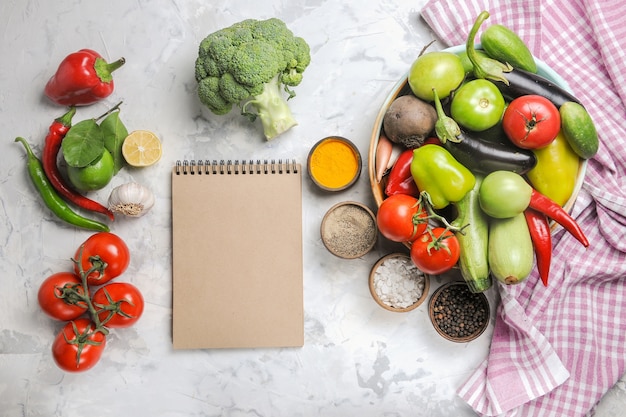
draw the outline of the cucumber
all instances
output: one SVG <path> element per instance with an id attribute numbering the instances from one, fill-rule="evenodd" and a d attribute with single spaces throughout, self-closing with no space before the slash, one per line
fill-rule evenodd
<path id="1" fill-rule="evenodd" d="M 496 24 L 490 26 L 482 33 L 480 38 L 482 47 L 490 57 L 500 61 L 509 63 L 512 67 L 522 69 L 533 73 L 537 73 L 537 66 L 532 54 L 522 39 L 514 32 L 505 26 Z"/>
<path id="2" fill-rule="evenodd" d="M 574 102 L 567 102 L 559 108 L 561 119 L 561 125 L 563 134 L 574 151 L 578 156 L 584 159 L 588 159 L 592 157 L 597 153 L 599 146 L 599 141 L 596 128 L 591 117 L 587 111 L 581 104 Z"/>
<path id="3" fill-rule="evenodd" d="M 460 257 L 458 263 L 461 273 L 471 292 L 476 293 L 482 292 L 491 287 L 492 283 L 488 262 L 488 218 L 481 209 L 478 198 L 479 190 L 482 177 L 477 175 L 474 188 L 467 193 L 463 199 L 454 204 L 459 214 L 452 224 L 459 227 L 463 227 L 462 231 L 455 233 L 460 245 Z"/>
<path id="4" fill-rule="evenodd" d="M 525 280 L 532 270 L 534 261 L 533 245 L 525 218 L 524 214 L 521 213 L 516 216 L 504 219 L 498 219 L 492 218 L 489 227 L 489 231 L 488 260 L 492 275 L 501 282 L 508 284 L 517 284 Z"/>

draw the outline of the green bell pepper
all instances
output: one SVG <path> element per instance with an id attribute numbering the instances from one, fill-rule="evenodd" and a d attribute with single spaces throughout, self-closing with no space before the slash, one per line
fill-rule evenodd
<path id="1" fill-rule="evenodd" d="M 418 188 L 421 192 L 426 192 L 430 197 L 433 208 L 441 209 L 452 203 L 460 201 L 474 186 L 476 179 L 472 172 L 460 163 L 443 147 L 433 144 L 427 144 L 415 149 L 411 166 L 411 173 Z"/>

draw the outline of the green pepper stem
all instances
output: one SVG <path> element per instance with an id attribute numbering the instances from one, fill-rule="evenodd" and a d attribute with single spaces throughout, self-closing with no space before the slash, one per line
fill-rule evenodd
<path id="1" fill-rule="evenodd" d="M 54 120 L 58 123 L 62 124 L 62 125 L 67 127 L 71 126 L 71 123 L 72 119 L 76 112 L 76 109 L 73 105 L 68 112 L 56 119 Z"/>
<path id="2" fill-rule="evenodd" d="M 36 158 L 30 146 L 24 137 L 16 137 L 14 141 L 17 142 L 21 142 L 26 150 L 27 156 L 29 160 L 34 159 Z"/>
<path id="3" fill-rule="evenodd" d="M 118 60 L 111 63 L 107 64 L 107 68 L 110 73 L 118 69 L 125 64 L 125 58 L 121 57 L 123 58 L 118 59 Z"/>
<path id="4" fill-rule="evenodd" d="M 119 60 L 109 63 L 108 63 L 102 58 L 96 58 L 94 65 L 94 69 L 98 78 L 104 83 L 110 83 L 113 79 L 111 73 L 119 68 L 125 64 L 125 58 L 120 58 Z"/>

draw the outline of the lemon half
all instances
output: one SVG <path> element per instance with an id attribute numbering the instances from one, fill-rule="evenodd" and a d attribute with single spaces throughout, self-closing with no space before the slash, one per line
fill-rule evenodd
<path id="1" fill-rule="evenodd" d="M 137 130 L 130 133 L 125 139 L 122 145 L 122 155 L 128 164 L 135 167 L 144 167 L 152 165 L 158 161 L 159 161 L 162 155 L 162 147 L 161 142 L 157 136 L 152 132 L 145 130 Z"/>

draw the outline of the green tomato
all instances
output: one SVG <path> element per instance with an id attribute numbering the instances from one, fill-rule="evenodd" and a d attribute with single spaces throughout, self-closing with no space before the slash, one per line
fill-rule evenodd
<path id="1" fill-rule="evenodd" d="M 481 184 L 479 191 L 479 202 L 482 210 L 488 215 L 495 218 L 511 218 L 523 212 L 528 206 L 530 202 L 532 191 L 532 187 L 519 174 L 509 171 L 494 171 L 486 176 Z"/>
<path id="2" fill-rule="evenodd" d="M 451 115 L 454 120 L 462 126 L 470 130 L 477 131 L 482 131 L 490 128 L 499 123 L 502 118 L 505 106 L 505 101 L 502 94 L 496 86 L 490 81 L 483 79 L 476 79 L 463 84 L 455 93 L 451 105 Z"/>
<path id="3" fill-rule="evenodd" d="M 114 173 L 114 161 L 112 155 L 106 149 L 101 156 L 92 163 L 83 168 L 72 167 L 68 167 L 68 177 L 73 186 L 80 191 L 84 192 L 98 190 L 103 188 L 112 180 Z"/>
<path id="4" fill-rule="evenodd" d="M 408 83 L 413 93 L 419 98 L 426 101 L 434 101 L 433 88 L 437 91 L 439 98 L 443 99 L 449 96 L 451 92 L 461 84 L 465 76 L 465 71 L 458 55 L 449 52 L 441 51 L 429 52 L 422 55 L 415 60 L 410 69 L 408 77 Z"/>

